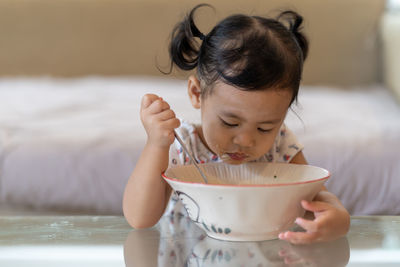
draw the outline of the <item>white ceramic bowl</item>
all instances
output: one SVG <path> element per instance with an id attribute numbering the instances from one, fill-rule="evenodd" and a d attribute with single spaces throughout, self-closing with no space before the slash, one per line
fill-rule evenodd
<path id="1" fill-rule="evenodd" d="M 209 236 L 217 239 L 235 241 L 257 241 L 275 239 L 279 233 L 293 227 L 295 218 L 304 215 L 305 211 L 301 206 L 301 200 L 312 200 L 321 189 L 324 182 L 331 176 L 327 170 L 315 166 L 281 163 L 250 163 L 239 165 L 230 165 L 222 163 L 200 164 L 209 181 L 206 185 L 194 165 L 186 165 L 170 168 L 163 174 L 163 178 L 167 181 L 176 192 L 183 203 L 191 219 L 206 231 Z"/>

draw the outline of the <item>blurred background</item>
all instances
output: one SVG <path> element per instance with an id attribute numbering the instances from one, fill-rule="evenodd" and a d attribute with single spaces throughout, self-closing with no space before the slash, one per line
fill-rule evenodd
<path id="1" fill-rule="evenodd" d="M 168 41 L 174 25 L 195 5 L 203 2 L 191 0 L 176 0 L 167 2 L 154 0 L 123 0 L 109 1 L 105 0 L 93 1 L 88 0 L 28 1 L 1 0 L 0 5 L 0 27 L 1 33 L 0 76 L 31 76 L 46 75 L 66 77 L 73 77 L 91 75 L 113 76 L 130 75 L 162 75 L 155 66 L 157 62 L 162 67 L 168 67 Z M 383 14 L 385 0 L 369 1 L 358 0 L 344 1 L 277 1 L 222 1 L 210 2 L 216 10 L 205 8 L 198 13 L 198 22 L 202 31 L 206 33 L 221 19 L 233 13 L 243 13 L 276 17 L 281 9 L 294 9 L 305 17 L 305 31 L 311 42 L 310 53 L 306 63 L 304 74 L 304 84 L 330 84 L 346 86 L 375 83 L 382 81 L 381 51 L 378 39 L 380 18 Z"/>
<path id="2" fill-rule="evenodd" d="M 179 117 L 199 121 L 199 115 L 193 111 L 186 98 L 186 79 L 190 73 L 176 71 L 166 76 L 158 70 L 169 70 L 168 43 L 173 27 L 191 8 L 204 1 L 186 0 L 161 1 L 156 0 L 0 0 L 0 215 L 15 214 L 103 214 L 122 215 L 122 192 L 146 139 L 138 114 L 141 96 L 150 92 L 162 95 L 174 108 Z M 400 0 L 301 0 L 244 1 L 234 0 L 208 2 L 216 9 L 202 8 L 195 17 L 202 32 L 207 33 L 221 18 L 237 13 L 275 17 L 283 10 L 292 9 L 304 16 L 304 31 L 310 42 L 310 56 L 306 59 L 299 103 L 288 117 L 287 123 L 305 145 L 305 155 L 310 163 L 324 167 L 332 172 L 332 177 L 327 185 L 342 201 L 353 215 L 381 214 L 400 215 L 400 172 L 398 151 L 394 149 L 400 146 Z"/>

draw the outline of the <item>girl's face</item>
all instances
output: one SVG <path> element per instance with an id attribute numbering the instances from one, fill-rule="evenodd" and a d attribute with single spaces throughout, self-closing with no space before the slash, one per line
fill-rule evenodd
<path id="1" fill-rule="evenodd" d="M 190 87 L 191 83 L 189 80 L 189 93 L 193 106 L 201 109 L 202 126 L 198 129 L 200 137 L 204 143 L 212 152 L 216 154 L 225 162 L 231 164 L 240 164 L 258 159 L 269 151 L 273 144 L 280 127 L 283 122 L 290 104 L 292 93 L 288 90 L 277 90 L 271 89 L 255 91 L 243 91 L 221 82 L 217 82 L 214 87 L 212 92 L 203 98 L 192 90 L 196 94 L 192 95 Z"/>

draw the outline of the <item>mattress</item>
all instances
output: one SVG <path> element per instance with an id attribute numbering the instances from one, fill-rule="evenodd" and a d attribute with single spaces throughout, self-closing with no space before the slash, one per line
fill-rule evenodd
<path id="1" fill-rule="evenodd" d="M 200 112 L 192 108 L 187 98 L 185 81 L 170 79 L 143 77 L 120 77 L 116 78 L 90 77 L 71 79 L 42 78 L 1 78 L 0 84 L 0 205 L 9 205 L 41 210 L 75 211 L 102 214 L 122 214 L 122 198 L 124 187 L 145 143 L 146 137 L 139 117 L 140 99 L 146 92 L 158 94 L 168 101 L 179 118 L 200 122 Z M 300 89 L 299 100 L 288 114 L 286 122 L 305 146 L 304 153 L 309 163 L 329 170 L 332 175 L 325 186 L 339 197 L 348 210 L 355 215 L 382 214 L 400 215 L 400 169 L 398 149 L 400 145 L 400 107 L 388 90 L 378 85 L 359 88 L 342 89 L 317 86 L 304 86 Z"/>

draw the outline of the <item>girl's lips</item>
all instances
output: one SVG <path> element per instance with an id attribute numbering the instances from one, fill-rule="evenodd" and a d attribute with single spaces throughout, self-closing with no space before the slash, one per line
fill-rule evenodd
<path id="1" fill-rule="evenodd" d="M 246 154 L 240 153 L 226 153 L 231 159 L 237 161 L 241 161 L 245 160 L 248 156 Z"/>

